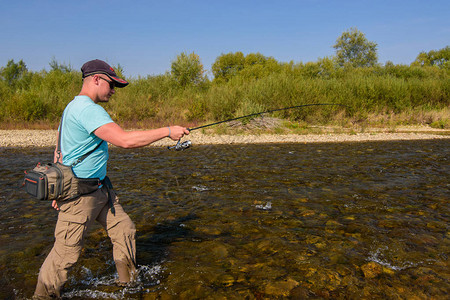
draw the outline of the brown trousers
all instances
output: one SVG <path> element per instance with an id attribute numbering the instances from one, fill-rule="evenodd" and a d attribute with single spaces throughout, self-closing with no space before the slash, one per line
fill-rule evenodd
<path id="1" fill-rule="evenodd" d="M 54 246 L 41 267 L 34 296 L 35 299 L 55 297 L 60 297 L 61 289 L 68 278 L 67 274 L 70 267 L 74 265 L 79 258 L 87 231 L 96 220 L 105 228 L 113 244 L 113 255 L 120 282 L 125 283 L 132 281 L 136 268 L 135 225 L 123 209 L 113 190 L 109 190 L 113 200 L 114 214 L 110 208 L 110 201 L 108 201 L 108 191 L 105 186 L 97 191 L 68 202 L 58 203 L 60 210 L 55 230 L 55 241 Z"/>

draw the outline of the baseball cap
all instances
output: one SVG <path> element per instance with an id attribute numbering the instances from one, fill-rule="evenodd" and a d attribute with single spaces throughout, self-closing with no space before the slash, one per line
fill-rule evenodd
<path id="1" fill-rule="evenodd" d="M 115 82 L 115 86 L 119 88 L 122 88 L 128 85 L 130 83 L 123 79 L 119 78 L 112 67 L 104 61 L 97 59 L 86 62 L 81 68 L 82 74 L 83 79 L 89 76 L 96 74 L 104 74 L 108 76 L 109 78 Z"/>

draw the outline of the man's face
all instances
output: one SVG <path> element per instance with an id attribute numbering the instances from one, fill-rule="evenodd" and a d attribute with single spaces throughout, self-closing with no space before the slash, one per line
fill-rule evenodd
<path id="1" fill-rule="evenodd" d="M 115 86 L 114 81 L 110 80 L 106 75 L 101 74 L 98 74 L 94 75 L 94 80 L 97 80 L 98 88 L 98 102 L 108 102 L 110 98 L 115 92 Z"/>

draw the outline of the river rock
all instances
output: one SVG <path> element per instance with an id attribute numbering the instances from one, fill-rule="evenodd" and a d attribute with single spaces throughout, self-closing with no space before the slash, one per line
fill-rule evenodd
<path id="1" fill-rule="evenodd" d="M 228 256 L 228 251 L 226 247 L 223 245 L 219 244 L 211 250 L 214 255 L 215 256 L 219 258 L 224 258 Z"/>
<path id="2" fill-rule="evenodd" d="M 379 264 L 375 262 L 370 262 L 360 267 L 363 272 L 365 277 L 368 278 L 374 278 L 378 276 L 382 273 L 383 273 L 383 267 Z"/>
<path id="3" fill-rule="evenodd" d="M 312 294 L 308 289 L 304 287 L 298 286 L 290 291 L 290 295 L 289 295 L 291 299 L 307 299 L 311 297 L 312 295 Z"/>
<path id="4" fill-rule="evenodd" d="M 326 227 L 332 228 L 336 228 L 341 226 L 343 225 L 338 222 L 334 220 L 328 220 L 326 223 Z"/>
<path id="5" fill-rule="evenodd" d="M 218 283 L 223 286 L 228 287 L 233 285 L 235 281 L 234 277 L 232 275 L 226 274 L 222 274 L 224 275 L 219 276 L 217 280 L 217 284 Z"/>
<path id="6" fill-rule="evenodd" d="M 395 271 L 393 269 L 383 266 L 382 269 L 383 269 L 383 273 L 389 275 L 395 275 Z"/>
<path id="7" fill-rule="evenodd" d="M 207 235 L 220 235 L 222 233 L 218 228 L 211 226 L 207 226 L 209 227 L 199 227 L 195 228 L 196 233 L 197 232 L 200 232 Z"/>
<path id="8" fill-rule="evenodd" d="M 289 295 L 291 290 L 292 290 L 297 286 L 300 284 L 296 281 L 290 278 L 286 280 L 268 283 L 265 288 L 265 293 L 269 295 L 280 297 L 283 296 L 285 297 Z"/>

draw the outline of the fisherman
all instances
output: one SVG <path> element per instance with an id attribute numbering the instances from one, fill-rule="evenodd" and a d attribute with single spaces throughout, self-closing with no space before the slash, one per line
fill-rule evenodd
<path id="1" fill-rule="evenodd" d="M 33 299 L 61 298 L 61 289 L 68 278 L 67 274 L 70 267 L 74 265 L 79 258 L 87 230 L 97 221 L 104 227 L 113 244 L 113 257 L 118 274 L 118 285 L 127 285 L 135 279 L 136 269 L 135 225 L 120 204 L 107 176 L 108 146 L 107 142 L 122 148 L 133 148 L 142 147 L 164 138 L 168 137 L 175 141 L 190 133 L 186 127 L 174 126 L 142 131 L 125 131 L 111 119 L 109 115 L 99 103 L 107 102 L 115 92 L 115 88 L 122 88 L 128 85 L 127 81 L 118 77 L 114 70 L 106 62 L 99 60 L 90 60 L 81 67 L 83 82 L 81 92 L 65 108 L 60 128 L 61 132 L 61 157 L 58 158 L 56 149 L 54 161 L 59 161 L 66 165 L 71 165 L 77 159 L 87 153 L 91 152 L 84 160 L 73 168 L 74 175 L 81 178 L 99 178 L 103 184 L 95 191 L 89 194 L 83 195 L 73 200 L 62 202 L 52 201 L 52 207 L 59 211 L 55 232 L 55 241 L 54 246 L 41 267 L 35 292 Z"/>

